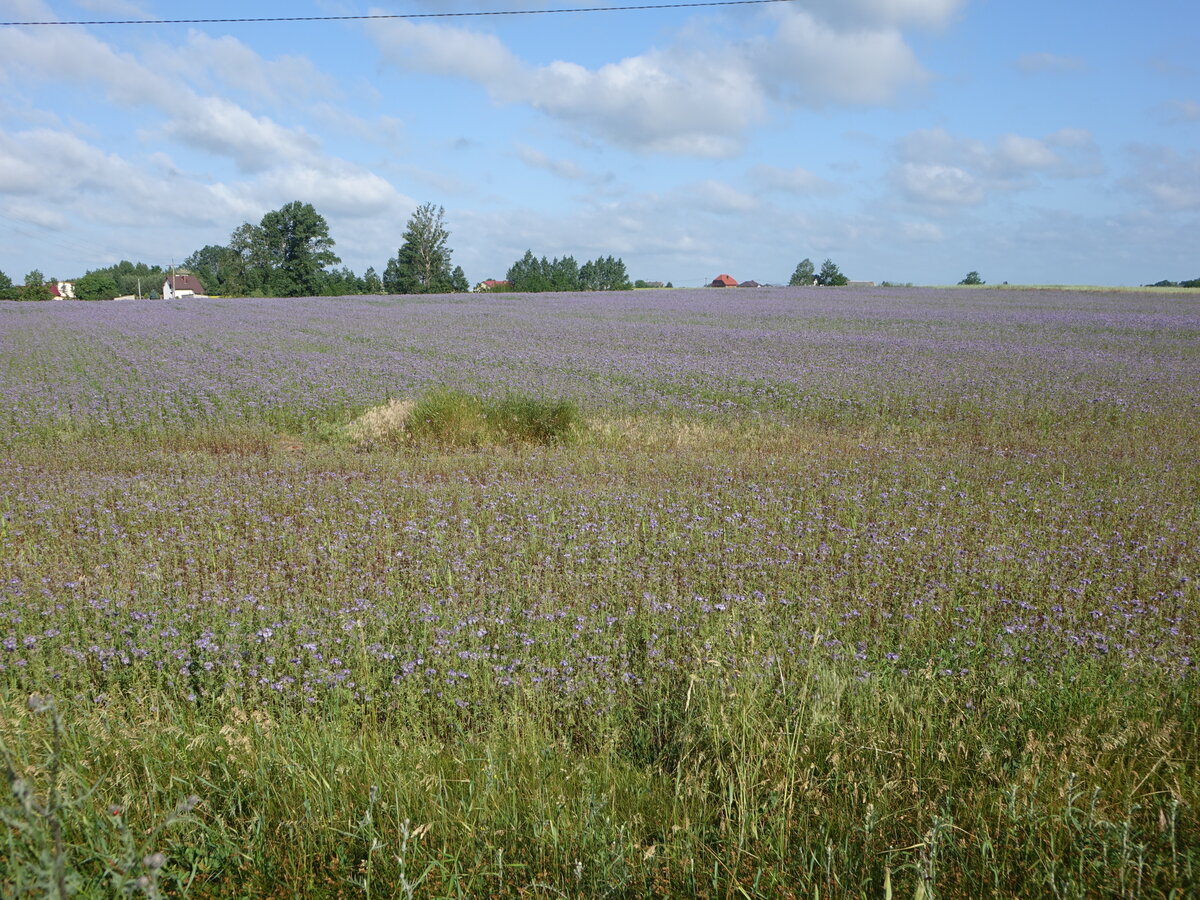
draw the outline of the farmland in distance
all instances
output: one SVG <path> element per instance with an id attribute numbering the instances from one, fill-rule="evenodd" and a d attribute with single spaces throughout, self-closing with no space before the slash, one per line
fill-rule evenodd
<path id="1" fill-rule="evenodd" d="M 163 896 L 672 897 L 1184 897 L 1200 883 L 1200 727 L 1196 702 L 1200 620 L 1200 301 L 1194 293 L 792 288 L 576 294 L 0 305 L 0 734 L 9 780 L 0 857 L 0 896 L 66 881 L 84 897 L 121 889 Z M 372 409 L 449 390 L 492 404 L 514 396 L 571 403 L 580 421 L 553 441 L 353 439 L 353 424 Z"/>

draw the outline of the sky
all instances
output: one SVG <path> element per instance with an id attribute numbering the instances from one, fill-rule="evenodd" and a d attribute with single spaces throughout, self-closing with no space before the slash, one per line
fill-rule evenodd
<path id="1" fill-rule="evenodd" d="M 454 259 L 472 283 L 503 274 L 529 248 L 538 256 L 621 257 L 631 278 L 699 287 L 719 275 L 785 284 L 800 259 L 833 260 L 850 279 L 948 285 L 976 270 L 988 283 L 1128 285 L 1200 277 L 1200 4 L 1192 0 L 1035 0 L 797 0 L 722 7 L 495 16 L 233 24 L 152 24 L 156 19 L 393 15 L 596 7 L 596 0 L 406 0 L 0 0 L 0 21 L 33 22 L 128 19 L 146 24 L 0 26 L 0 269 L 19 284 L 31 269 L 63 280 L 124 259 L 167 266 L 295 199 L 312 204 L 326 219 L 344 265 L 383 272 L 418 204 L 443 205 Z"/>

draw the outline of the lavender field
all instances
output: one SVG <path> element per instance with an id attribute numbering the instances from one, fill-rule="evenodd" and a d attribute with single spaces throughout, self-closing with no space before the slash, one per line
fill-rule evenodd
<path id="1" fill-rule="evenodd" d="M 41 896 L 61 885 L 79 896 L 466 897 L 1187 897 L 1200 886 L 1200 718 L 1197 714 L 1200 609 L 1200 298 L 1194 293 L 792 288 L 578 294 L 0 305 L 0 732 L 11 788 L 0 851 L 0 896 Z M 523 396 L 572 402 L 583 423 L 554 443 L 353 442 L 349 428 L 369 408 L 451 387 L 485 399 Z"/>

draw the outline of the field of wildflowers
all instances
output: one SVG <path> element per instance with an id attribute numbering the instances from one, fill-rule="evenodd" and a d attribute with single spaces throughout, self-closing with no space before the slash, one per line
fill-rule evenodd
<path id="1" fill-rule="evenodd" d="M 1200 645 L 1200 302 L 1194 294 L 789 288 L 763 290 L 86 304 L 0 304 L 0 737 L 10 790 L 1 804 L 0 895 L 360 897 L 1187 897 L 1200 885 Z M 511 394 L 573 404 L 583 419 L 568 442 L 461 446 L 430 440 L 362 445 L 346 438 L 365 411 L 450 388 L 501 406 Z"/>

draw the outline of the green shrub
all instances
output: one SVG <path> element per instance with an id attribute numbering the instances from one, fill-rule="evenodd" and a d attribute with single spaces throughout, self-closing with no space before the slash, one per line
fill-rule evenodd
<path id="1" fill-rule="evenodd" d="M 489 430 L 487 412 L 482 401 L 462 391 L 442 389 L 430 393 L 419 400 L 408 415 L 408 430 L 413 439 L 419 441 L 425 440 L 452 446 L 478 446 L 488 442 Z"/>
<path id="2" fill-rule="evenodd" d="M 543 444 L 564 443 L 576 434 L 582 420 L 576 405 L 566 400 L 545 401 L 527 397 L 509 396 L 487 409 L 487 418 L 494 431 L 509 441 Z"/>

